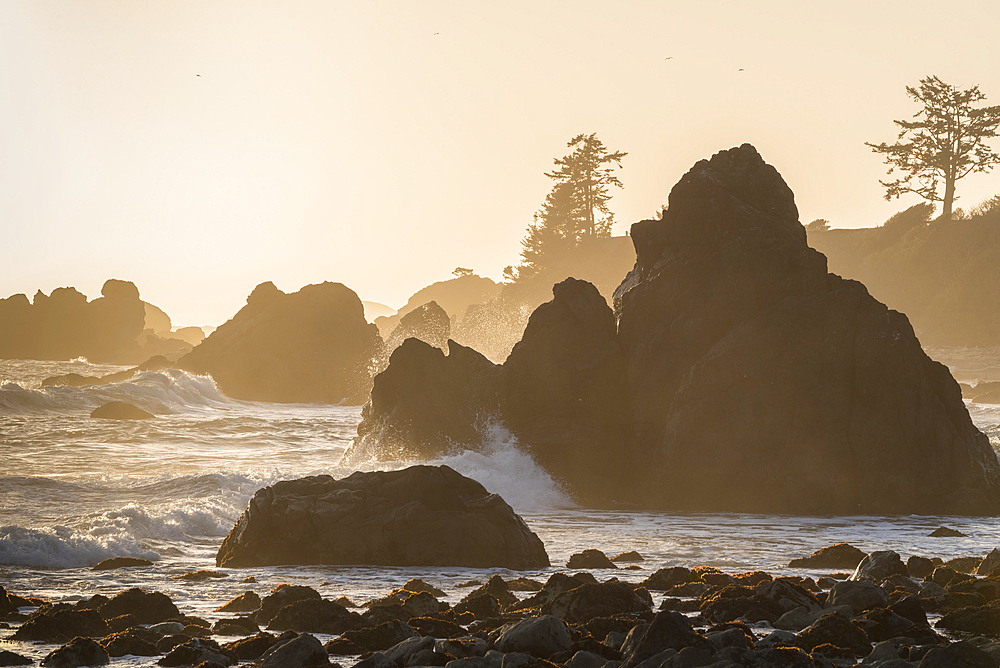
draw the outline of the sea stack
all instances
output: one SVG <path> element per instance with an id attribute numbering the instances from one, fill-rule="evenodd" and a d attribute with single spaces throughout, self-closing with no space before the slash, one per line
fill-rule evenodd
<path id="1" fill-rule="evenodd" d="M 366 322 L 362 302 L 354 292 L 342 284 L 328 282 L 306 286 L 293 294 L 285 294 L 268 281 L 256 287 L 247 300 L 247 305 L 179 361 L 175 367 L 199 374 L 210 374 L 225 394 L 236 399 L 288 403 L 364 404 L 372 387 L 370 368 L 381 350 L 382 342 L 376 326 Z"/>
<path id="2" fill-rule="evenodd" d="M 673 187 L 663 219 L 642 221 L 631 226 L 637 263 L 614 294 L 619 341 L 627 361 L 637 438 L 631 461 L 641 503 L 656 508 L 804 513 L 995 513 L 1000 499 L 1000 466 L 988 440 L 972 423 L 957 384 L 946 367 L 925 355 L 906 317 L 872 298 L 862 284 L 828 273 L 825 256 L 808 246 L 790 188 L 749 144 L 701 160 Z"/>

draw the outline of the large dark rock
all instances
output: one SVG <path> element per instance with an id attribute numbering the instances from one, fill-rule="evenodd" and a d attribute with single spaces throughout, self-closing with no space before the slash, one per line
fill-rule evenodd
<path id="1" fill-rule="evenodd" d="M 597 503 L 615 498 L 623 485 L 621 464 L 632 434 L 630 395 L 624 355 L 617 340 L 614 314 L 595 286 L 585 281 L 569 278 L 553 286 L 553 299 L 537 307 L 531 315 L 520 342 L 516 344 L 504 364 L 506 387 L 505 421 L 520 442 L 530 450 L 538 462 L 558 478 L 565 481 L 579 500 Z"/>
<path id="2" fill-rule="evenodd" d="M 341 284 L 328 282 L 306 286 L 293 294 L 285 294 L 268 282 L 257 286 L 248 298 L 245 307 L 177 362 L 176 367 L 198 374 L 210 374 L 224 393 L 234 398 L 273 402 L 308 402 L 362 404 L 367 400 L 371 385 L 370 368 L 381 349 L 382 343 L 376 327 L 365 320 L 362 302 L 353 291 Z"/>
<path id="3" fill-rule="evenodd" d="M 153 624 L 180 617 L 180 612 L 168 596 L 159 592 L 152 592 L 139 588 L 132 588 L 121 592 L 100 607 L 100 614 L 106 619 L 112 619 L 119 616 L 129 614 L 134 615 L 139 624 Z"/>
<path id="4" fill-rule="evenodd" d="M 358 435 L 345 457 L 345 464 L 367 458 L 434 457 L 457 445 L 473 450 L 484 446 L 484 426 L 491 420 L 501 421 L 553 476 L 566 483 L 569 491 L 582 501 L 599 504 L 619 498 L 625 483 L 624 457 L 632 434 L 629 390 L 624 357 L 617 342 L 614 314 L 595 286 L 571 277 L 553 286 L 553 299 L 532 312 L 522 338 L 501 368 L 478 353 L 449 340 L 447 356 L 432 346 L 410 338 L 393 352 L 387 369 L 375 378 L 370 403 L 365 407 Z"/>
<path id="5" fill-rule="evenodd" d="M 478 449 L 485 441 L 481 427 L 488 419 L 500 417 L 502 369 L 474 350 L 448 340 L 448 354 L 418 339 L 406 339 L 392 354 L 388 368 L 375 377 L 370 401 L 364 408 L 356 437 L 343 457 L 344 464 L 372 459 L 393 460 L 437 457 L 458 443 L 469 449 Z"/>
<path id="6" fill-rule="evenodd" d="M 17 641 L 38 641 L 50 643 L 66 642 L 77 636 L 92 637 L 104 637 L 111 631 L 98 611 L 87 609 L 78 610 L 67 604 L 46 605 L 33 612 L 9 639 Z"/>
<path id="7" fill-rule="evenodd" d="M 92 362 L 123 364 L 136 363 L 145 358 L 136 339 L 144 329 L 145 310 L 137 289 L 132 282 L 110 279 L 103 285 L 101 297 L 88 302 L 86 297 L 74 288 L 57 288 L 48 296 L 38 290 L 31 303 L 23 293 L 0 300 L 0 358 L 68 360 L 83 356 Z"/>
<path id="8" fill-rule="evenodd" d="M 357 472 L 339 481 L 329 476 L 317 476 L 279 483 L 258 491 L 219 549 L 216 565 L 234 567 L 292 564 L 343 564 L 399 566 L 463 566 L 479 568 L 503 567 L 513 569 L 541 568 L 550 565 L 541 541 L 498 495 L 488 493 L 478 482 L 465 477 L 446 466 L 414 466 L 400 471 Z"/>
<path id="9" fill-rule="evenodd" d="M 39 664 L 48 668 L 76 668 L 85 666 L 90 667 L 108 664 L 110 660 L 108 654 L 102 646 L 92 639 L 87 637 L 76 637 L 71 641 L 46 655 Z"/>
<path id="10" fill-rule="evenodd" d="M 820 568 L 843 569 L 855 569 L 867 555 L 861 550 L 845 542 L 827 546 L 815 551 L 808 557 L 792 559 L 789 563 L 790 568 Z"/>
<path id="11" fill-rule="evenodd" d="M 1000 466 L 987 438 L 974 427 L 948 368 L 926 357 L 906 317 L 873 299 L 861 284 L 827 273 L 826 257 L 808 246 L 790 188 L 752 146 L 745 144 L 696 163 L 672 190 L 663 219 L 637 222 L 631 232 L 637 263 L 615 293 L 619 341 L 627 360 L 638 443 L 631 460 L 642 502 L 649 506 L 678 509 L 811 513 L 995 513 L 1000 495 Z"/>

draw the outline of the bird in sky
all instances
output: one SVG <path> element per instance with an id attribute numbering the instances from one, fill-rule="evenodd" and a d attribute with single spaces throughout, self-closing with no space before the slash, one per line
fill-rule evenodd
<path id="1" fill-rule="evenodd" d="M 201 77 L 201 76 L 200 74 L 196 74 L 196 77 Z"/>

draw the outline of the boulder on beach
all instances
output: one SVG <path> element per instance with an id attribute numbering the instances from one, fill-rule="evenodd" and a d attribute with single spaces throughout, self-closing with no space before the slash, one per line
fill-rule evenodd
<path id="1" fill-rule="evenodd" d="M 139 420 L 152 419 L 155 415 L 126 402 L 117 401 L 113 401 L 104 404 L 93 410 L 90 415 L 91 418 L 122 420 Z"/>
<path id="2" fill-rule="evenodd" d="M 446 466 L 414 466 L 398 471 L 358 472 L 339 480 L 326 476 L 314 476 L 275 484 L 258 491 L 221 546 L 215 562 L 221 567 L 240 567 L 302 564 L 409 566 L 454 566 L 519 569 L 542 568 L 550 564 L 541 541 L 499 495 L 491 494 L 481 485 Z"/>
<path id="3" fill-rule="evenodd" d="M 972 423 L 957 384 L 946 367 L 925 355 L 906 317 L 872 298 L 862 284 L 827 273 L 826 257 L 808 246 L 792 193 L 779 174 L 748 143 L 696 163 L 672 189 L 662 219 L 637 222 L 630 231 L 637 255 L 636 265 L 615 292 L 619 342 L 627 362 L 637 439 L 630 461 L 641 503 L 650 507 L 712 511 L 819 513 L 993 513 L 1000 507 L 1000 466 L 987 438 Z"/>
<path id="4" fill-rule="evenodd" d="M 230 397 L 252 401 L 361 404 L 367 401 L 371 385 L 370 367 L 380 352 L 382 343 L 376 327 L 365 320 L 362 302 L 354 292 L 342 284 L 329 282 L 306 286 L 294 293 L 286 294 L 269 282 L 257 286 L 248 298 L 246 306 L 176 363 L 176 367 L 196 374 L 210 374 L 224 393 Z"/>

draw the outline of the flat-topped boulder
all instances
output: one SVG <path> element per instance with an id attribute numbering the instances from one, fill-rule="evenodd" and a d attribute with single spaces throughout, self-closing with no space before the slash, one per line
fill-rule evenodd
<path id="1" fill-rule="evenodd" d="M 306 286 L 294 293 L 286 294 L 269 282 L 257 286 L 248 298 L 246 306 L 176 363 L 175 367 L 199 374 L 210 374 L 224 393 L 233 398 L 258 401 L 294 403 L 364 404 L 372 387 L 370 369 L 381 349 L 382 341 L 375 326 L 365 321 L 363 304 L 354 292 L 342 284 L 329 282 Z"/>
<path id="2" fill-rule="evenodd" d="M 415 466 L 396 471 L 358 472 L 340 480 L 327 476 L 315 476 L 279 483 L 258 491 L 219 549 L 216 565 L 234 568 L 256 566 L 299 565 L 457 566 L 484 568 L 534 569 L 550 565 L 542 542 L 500 496 L 488 492 L 482 485 L 446 466 Z"/>
<path id="3" fill-rule="evenodd" d="M 636 264 L 615 293 L 619 341 L 627 361 L 637 438 L 631 461 L 640 498 L 645 506 L 674 509 L 808 513 L 994 513 L 1000 501 L 1000 466 L 987 438 L 972 423 L 957 384 L 946 367 L 925 355 L 906 317 L 872 298 L 862 284 L 828 273 L 825 256 L 808 246 L 792 193 L 779 174 L 748 143 L 696 163 L 673 189 L 662 219 L 637 222 L 630 233 L 637 252 Z"/>

